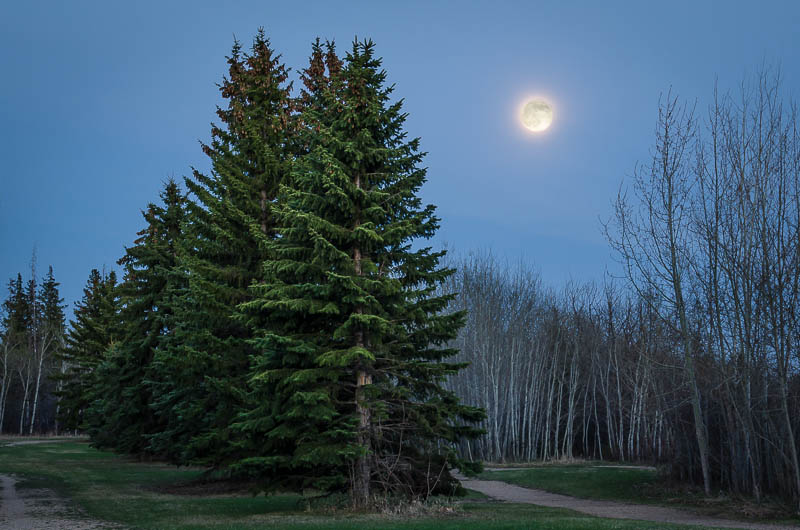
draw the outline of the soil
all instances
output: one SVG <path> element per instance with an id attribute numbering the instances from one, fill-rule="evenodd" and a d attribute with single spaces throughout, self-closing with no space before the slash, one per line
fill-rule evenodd
<path id="1" fill-rule="evenodd" d="M 509 502 L 534 504 L 549 507 L 569 509 L 595 516 L 607 518 L 628 519 L 655 522 L 729 528 L 741 528 L 759 530 L 799 530 L 798 526 L 738 521 L 704 516 L 672 508 L 656 506 L 583 499 L 513 485 L 499 481 L 476 480 L 458 477 L 464 487 L 484 494 L 497 500 Z"/>

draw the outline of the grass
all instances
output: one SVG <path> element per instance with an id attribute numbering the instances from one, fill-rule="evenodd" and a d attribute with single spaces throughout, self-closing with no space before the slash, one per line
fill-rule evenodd
<path id="1" fill-rule="evenodd" d="M 711 498 L 705 497 L 700 487 L 671 482 L 654 469 L 618 466 L 610 466 L 601 462 L 586 462 L 577 464 L 554 464 L 533 466 L 519 469 L 485 471 L 480 478 L 487 480 L 498 480 L 517 485 L 581 498 L 678 507 L 704 515 L 756 521 L 765 521 L 798 524 L 800 520 L 789 507 L 779 501 L 770 499 L 757 503 L 751 499 L 731 496 L 721 493 Z"/>
<path id="2" fill-rule="evenodd" d="M 542 489 L 551 492 L 583 498 L 645 503 L 664 501 L 667 494 L 664 490 L 665 483 L 659 476 L 656 470 L 648 469 L 613 467 L 605 467 L 593 464 L 564 464 L 495 471 L 485 471 L 480 477 L 487 480 L 499 480 L 525 487 Z"/>
<path id="3" fill-rule="evenodd" d="M 60 441 L 29 445 L 0 447 L 0 473 L 12 474 L 21 479 L 18 488 L 50 488 L 72 501 L 73 505 L 92 518 L 117 523 L 129 528 L 166 530 L 283 528 L 290 529 L 365 529 L 369 528 L 431 530 L 482 529 L 626 529 L 643 528 L 642 523 L 593 518 L 572 511 L 527 505 L 487 502 L 478 494 L 432 514 L 394 516 L 379 514 L 353 514 L 348 512 L 327 510 L 305 511 L 298 495 L 253 496 L 245 494 L 193 495 L 166 493 L 198 478 L 199 471 L 151 463 L 142 463 L 107 452 L 96 450 L 79 441 Z M 661 529 L 682 528 L 676 525 L 659 525 L 647 523 L 647 528 Z"/>

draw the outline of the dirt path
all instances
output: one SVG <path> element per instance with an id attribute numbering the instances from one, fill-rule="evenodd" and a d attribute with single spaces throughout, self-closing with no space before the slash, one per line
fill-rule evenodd
<path id="1" fill-rule="evenodd" d="M 121 528 L 114 525 L 88 519 L 69 506 L 64 499 L 55 494 L 51 489 L 32 489 L 26 488 L 20 492 L 16 488 L 17 479 L 8 475 L 0 475 L 0 486 L 2 490 L 0 497 L 0 528 L 11 530 L 95 530 Z"/>
<path id="2" fill-rule="evenodd" d="M 22 438 L 15 436 L 0 436 L 0 447 L 10 447 L 27 445 L 71 441 L 84 441 L 89 439 L 83 436 L 65 437 L 41 438 Z"/>
<path id="3" fill-rule="evenodd" d="M 800 527 L 736 521 L 703 516 L 672 508 L 656 506 L 583 499 L 513 485 L 499 481 L 475 480 L 459 477 L 464 487 L 484 494 L 495 499 L 509 502 L 534 504 L 548 507 L 565 508 L 604 518 L 630 519 L 655 522 L 730 528 L 741 528 L 759 530 L 798 530 Z"/>
<path id="4" fill-rule="evenodd" d="M 0 440 L 0 443 L 3 443 L 3 446 L 8 447 L 20 446 L 27 445 L 47 443 L 52 443 L 52 440 L 28 440 L 10 441 L 6 441 Z"/>

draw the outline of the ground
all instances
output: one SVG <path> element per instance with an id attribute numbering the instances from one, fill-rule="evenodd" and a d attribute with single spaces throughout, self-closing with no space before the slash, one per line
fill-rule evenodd
<path id="1" fill-rule="evenodd" d="M 0 442 L 0 476 L 3 502 L 0 511 L 0 527 L 12 529 L 66 529 L 135 528 L 161 530 L 289 528 L 319 529 L 453 529 L 661 529 L 686 528 L 665 521 L 699 524 L 717 524 L 732 528 L 787 528 L 791 526 L 738 525 L 733 521 L 716 520 L 650 505 L 645 506 L 594 501 L 532 490 L 494 480 L 473 480 L 466 485 L 489 496 L 476 493 L 464 500 L 438 499 L 428 505 L 407 507 L 399 512 L 388 509 L 379 514 L 354 514 L 333 502 L 308 508 L 306 500 L 296 495 L 252 496 L 238 488 L 198 487 L 199 471 L 153 463 L 143 463 L 89 447 L 86 441 L 70 440 L 49 440 L 12 444 Z M 633 517 L 652 521 L 599 518 L 590 514 L 608 517 Z"/>
<path id="2" fill-rule="evenodd" d="M 759 523 L 750 521 L 743 522 L 705 516 L 694 513 L 672 508 L 643 504 L 622 503 L 613 501 L 585 499 L 552 493 L 543 490 L 526 488 L 500 481 L 476 480 L 463 479 L 462 484 L 467 488 L 477 491 L 495 499 L 515 503 L 526 503 L 555 508 L 564 508 L 599 517 L 651 521 L 661 523 L 673 523 L 711 527 L 744 528 L 759 530 L 798 529 L 793 525 L 779 525 Z"/>
<path id="3" fill-rule="evenodd" d="M 118 528 L 117 525 L 93 519 L 87 516 L 72 503 L 61 497 L 50 488 L 38 487 L 32 480 L 24 481 L 12 475 L 0 475 L 0 500 L 0 526 L 12 530 L 36 530 L 47 529 L 70 530 L 97 530 Z M 44 443 L 49 440 L 18 440 L 1 442 L 6 448 L 10 447 Z M 18 484 L 27 484 L 26 488 L 17 488 Z"/>

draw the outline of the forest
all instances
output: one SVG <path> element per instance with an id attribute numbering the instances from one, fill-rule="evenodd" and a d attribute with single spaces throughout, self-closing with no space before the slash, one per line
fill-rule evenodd
<path id="1" fill-rule="evenodd" d="M 165 184 L 159 199 L 143 208 L 143 228 L 118 263 L 119 271 L 92 269 L 69 324 L 52 266 L 42 278 L 34 256 L 29 274 L 10 278 L 2 313 L 0 433 L 86 433 L 95 446 L 175 464 L 203 466 L 219 477 L 248 477 L 267 490 L 349 491 L 354 506 L 367 506 L 375 495 L 423 496 L 459 490 L 450 470 L 477 471 L 481 463 L 589 459 L 655 464 L 677 480 L 700 484 L 707 495 L 721 489 L 756 498 L 777 497 L 800 507 L 800 463 L 797 437 L 800 418 L 800 356 L 800 139 L 795 104 L 786 99 L 779 73 L 765 68 L 731 93 L 713 93 L 712 103 L 702 110 L 668 92 L 661 98 L 651 157 L 624 181 L 602 228 L 624 274 L 598 283 L 549 285 L 533 267 L 513 265 L 487 251 L 464 249 L 447 253 L 423 245 L 440 227 L 433 205 L 424 205 L 417 194 L 427 178 L 419 139 L 407 137 L 402 100 L 395 100 L 371 41 L 357 42 L 342 56 L 332 43 L 315 41 L 296 94 L 287 71 L 262 31 L 247 51 L 236 41 L 220 89 L 224 102 L 204 150 L 214 169 Z"/>

